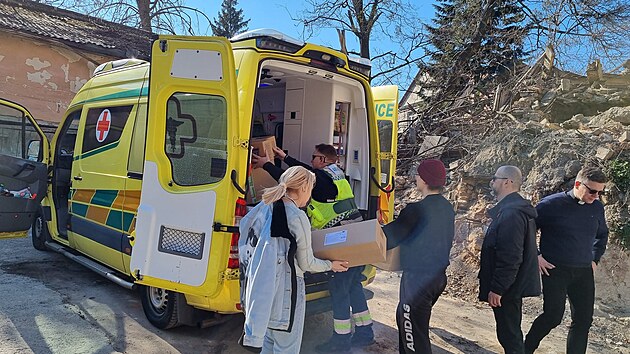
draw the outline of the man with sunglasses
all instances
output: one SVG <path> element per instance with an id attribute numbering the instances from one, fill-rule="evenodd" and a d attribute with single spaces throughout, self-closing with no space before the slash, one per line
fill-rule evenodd
<path id="1" fill-rule="evenodd" d="M 566 353 L 574 354 L 586 352 L 589 331 L 592 323 L 595 289 L 593 273 L 606 249 L 608 237 L 608 229 L 604 215 L 604 208 L 598 197 L 603 193 L 607 179 L 604 173 L 598 167 L 584 167 L 578 173 L 572 190 L 551 195 L 542 199 L 536 207 L 538 214 L 536 225 L 541 230 L 540 243 L 540 253 L 538 257 L 539 269 L 542 279 L 544 301 L 542 314 L 535 319 L 525 340 L 525 353 L 532 353 L 537 349 L 542 339 L 554 328 L 562 322 L 567 295 L 570 303 L 572 320 L 567 340 Z"/>
<path id="2" fill-rule="evenodd" d="M 522 183 L 522 173 L 516 166 L 500 166 L 490 181 L 491 190 L 499 203 L 488 212 L 492 219 L 483 241 L 481 252 L 481 265 L 479 273 L 479 300 L 487 302 L 492 307 L 496 323 L 497 337 L 506 354 L 524 354 L 523 335 L 521 330 L 522 310 L 522 297 L 540 296 L 540 279 L 537 272 L 536 219 L 537 213 L 530 201 L 523 198 L 519 193 Z"/>
<path id="3" fill-rule="evenodd" d="M 335 147 L 328 144 L 317 144 L 313 152 L 310 166 L 288 155 L 280 148 L 274 146 L 274 154 L 289 166 L 302 166 L 314 172 L 316 180 L 312 194 L 312 198 L 307 207 L 307 212 L 313 228 L 323 229 L 353 222 L 362 221 L 363 217 L 356 206 L 351 186 L 345 178 L 345 173 L 336 163 L 338 158 Z M 333 274 L 328 283 L 331 296 L 333 313 L 333 335 L 325 342 L 315 347 L 316 351 L 322 353 L 349 352 L 352 347 L 364 347 L 374 343 L 373 324 L 361 282 L 364 277 L 362 273 L 365 266 L 350 267 L 346 272 Z M 274 179 L 278 180 L 283 170 L 270 162 L 268 158 L 253 155 L 252 162 L 254 168 L 263 167 Z M 352 324 L 354 320 L 355 330 L 352 334 Z"/>

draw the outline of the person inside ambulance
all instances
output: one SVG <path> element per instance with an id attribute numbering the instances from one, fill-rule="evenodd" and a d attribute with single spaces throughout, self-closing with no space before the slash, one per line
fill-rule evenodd
<path id="1" fill-rule="evenodd" d="M 313 153 L 310 166 L 288 155 L 280 148 L 274 147 L 274 155 L 283 161 L 289 166 L 302 166 L 313 171 L 316 177 L 316 182 L 311 196 L 311 200 L 307 207 L 307 214 L 314 229 L 323 229 L 364 220 L 356 205 L 351 187 L 345 177 L 344 171 L 336 164 L 337 158 L 336 149 L 331 145 L 323 143 L 315 146 Z M 349 352 L 352 346 L 362 347 L 374 344 L 374 335 L 372 327 L 372 319 L 367 304 L 361 283 L 365 266 L 351 267 L 347 272 L 333 274 L 329 282 L 329 289 L 332 300 L 334 331 L 331 338 L 314 349 L 322 353 L 343 352 Z M 267 156 L 252 155 L 252 164 L 253 168 L 262 168 L 270 174 L 274 179 L 278 180 L 282 174 L 283 170 L 272 163 Z M 355 331 L 352 335 L 352 319 L 355 323 Z"/>

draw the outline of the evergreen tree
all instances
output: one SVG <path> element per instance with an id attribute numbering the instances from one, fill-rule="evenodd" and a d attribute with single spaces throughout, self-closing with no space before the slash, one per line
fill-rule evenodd
<path id="1" fill-rule="evenodd" d="M 523 55 L 523 41 L 527 32 L 522 24 L 525 17 L 516 0 L 439 0 L 434 6 L 436 10 L 434 25 L 426 25 L 431 45 L 427 50 L 430 59 L 428 64 L 421 67 L 434 81 L 429 91 L 440 100 L 448 99 L 448 96 L 457 96 L 467 87 L 472 85 L 479 89 L 489 83 L 500 82 Z"/>
<path id="2" fill-rule="evenodd" d="M 247 26 L 250 20 L 244 20 L 243 14 L 243 10 L 236 8 L 238 1 L 236 0 L 223 0 L 221 10 L 217 15 L 217 16 L 210 24 L 214 36 L 222 36 L 230 38 L 237 34 L 241 33 L 247 30 Z"/>

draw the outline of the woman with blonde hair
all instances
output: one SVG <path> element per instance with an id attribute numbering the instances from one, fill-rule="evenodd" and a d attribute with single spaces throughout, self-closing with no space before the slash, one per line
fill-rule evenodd
<path id="1" fill-rule="evenodd" d="M 308 204 L 315 181 L 315 175 L 304 167 L 296 166 L 287 169 L 280 178 L 277 186 L 264 190 L 262 202 L 255 207 L 240 221 L 239 257 L 241 268 L 241 302 L 245 317 L 244 333 L 240 342 L 247 350 L 266 353 L 300 353 L 305 313 L 305 287 L 303 275 L 305 271 L 320 272 L 332 270 L 338 272 L 347 271 L 347 262 L 322 260 L 314 257 L 311 245 L 311 227 L 307 215 L 300 209 Z"/>

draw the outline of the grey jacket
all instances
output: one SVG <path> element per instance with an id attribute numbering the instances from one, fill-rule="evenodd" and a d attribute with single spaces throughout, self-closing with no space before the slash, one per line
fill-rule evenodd
<path id="1" fill-rule="evenodd" d="M 241 279 L 241 302 L 245 316 L 243 345 L 261 348 L 267 328 L 276 330 L 291 331 L 293 321 L 296 297 L 296 276 L 303 276 L 303 271 L 321 272 L 331 270 L 331 262 L 314 258 L 310 243 L 310 225 L 305 214 L 292 204 L 285 204 L 281 200 L 271 205 L 260 203 L 249 212 L 240 222 L 239 256 Z"/>

